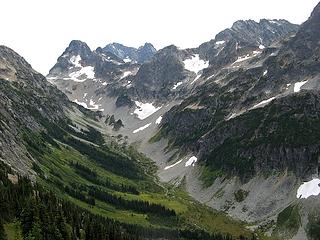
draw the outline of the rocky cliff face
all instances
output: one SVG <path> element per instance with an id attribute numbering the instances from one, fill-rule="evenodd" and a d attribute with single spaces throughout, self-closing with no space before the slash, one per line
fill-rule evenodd
<path id="1" fill-rule="evenodd" d="M 28 153 L 24 146 L 24 142 L 23 135 L 24 131 L 41 131 L 43 128 L 44 121 L 55 122 L 65 118 L 64 111 L 64 107 L 69 107 L 72 105 L 64 94 L 51 85 L 47 83 L 46 78 L 32 69 L 30 65 L 20 56 L 12 50 L 4 46 L 0 46 L 0 100 L 0 115 L 1 119 L 0 134 L 0 159 L 4 161 L 23 174 L 29 173 L 33 175 L 31 170 L 32 162 L 32 158 Z"/>

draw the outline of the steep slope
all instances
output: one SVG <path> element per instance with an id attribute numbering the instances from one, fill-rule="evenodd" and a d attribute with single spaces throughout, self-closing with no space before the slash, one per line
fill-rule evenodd
<path id="1" fill-rule="evenodd" d="M 4 161 L 24 175 L 31 171 L 31 165 L 30 158 L 22 142 L 22 130 L 26 127 L 33 131 L 39 131 L 44 128 L 39 118 L 45 118 L 49 121 L 59 121 L 64 119 L 63 106 L 68 107 L 72 105 L 68 100 L 66 96 L 52 86 L 47 84 L 45 77 L 34 71 L 28 63 L 20 56 L 10 49 L 4 46 L 0 46 L 0 92 L 1 118 L 0 159 Z"/>
<path id="2" fill-rule="evenodd" d="M 320 204 L 317 197 L 305 200 L 298 200 L 297 189 L 300 183 L 319 176 L 319 115 L 319 32 L 319 4 L 309 18 L 299 29 L 296 35 L 286 40 L 276 48 L 272 46 L 263 48 L 259 54 L 236 60 L 231 66 L 216 72 L 194 91 L 194 95 L 187 98 L 179 105 L 171 109 L 162 119 L 160 131 L 151 139 L 154 143 L 164 136 L 170 137 L 168 150 L 181 149 L 171 159 L 170 168 L 166 167 L 158 173 L 166 181 L 174 181 L 185 176 L 188 191 L 197 199 L 215 208 L 226 211 L 232 216 L 254 222 L 264 222 L 263 226 L 267 229 L 275 223 L 285 210 L 293 206 L 299 206 L 297 222 L 301 222 L 303 226 L 297 225 L 287 232 L 277 224 L 274 225 L 273 234 L 290 239 L 296 235 L 296 239 L 306 238 L 307 225 L 308 221 L 319 214 L 316 209 Z M 191 170 L 183 166 L 192 154 L 197 164 Z"/>

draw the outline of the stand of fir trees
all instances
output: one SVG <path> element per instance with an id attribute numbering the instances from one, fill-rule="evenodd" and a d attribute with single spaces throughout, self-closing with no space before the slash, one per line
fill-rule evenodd
<path id="1" fill-rule="evenodd" d="M 4 228 L 4 224 L 18 222 L 21 226 L 22 236 L 24 240 L 127 240 L 150 239 L 171 239 L 232 240 L 231 236 L 225 236 L 218 234 L 213 235 L 206 232 L 197 230 L 193 231 L 189 230 L 165 229 L 146 228 L 136 225 L 125 224 L 97 215 L 91 213 L 68 201 L 57 198 L 54 193 L 46 190 L 36 184 L 32 184 L 28 178 L 18 177 L 18 183 L 12 183 L 8 178 L 8 173 L 12 173 L 9 167 L 0 162 L 0 240 L 7 240 L 6 234 Z"/>

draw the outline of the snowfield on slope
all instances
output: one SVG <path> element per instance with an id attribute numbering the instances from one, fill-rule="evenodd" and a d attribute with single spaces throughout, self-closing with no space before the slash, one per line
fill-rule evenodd
<path id="1" fill-rule="evenodd" d="M 160 116 L 156 119 L 155 123 L 159 125 L 160 124 L 162 120 L 162 116 Z"/>
<path id="2" fill-rule="evenodd" d="M 104 111 L 104 109 L 100 109 L 101 105 L 102 104 L 96 104 L 91 98 L 90 101 L 89 106 L 87 103 L 79 101 L 76 99 L 72 102 L 76 102 L 75 103 L 82 106 L 87 109 L 92 110 L 97 110 Z"/>
<path id="3" fill-rule="evenodd" d="M 177 83 L 173 86 L 172 90 L 176 90 L 180 85 L 182 85 L 183 82 L 179 82 Z"/>
<path id="4" fill-rule="evenodd" d="M 165 167 L 164 170 L 167 170 L 181 163 L 182 161 L 183 160 L 179 160 L 179 161 L 171 165 Z"/>
<path id="5" fill-rule="evenodd" d="M 303 82 L 298 82 L 294 84 L 294 91 L 295 93 L 300 92 L 302 86 L 306 84 L 308 81 L 301 81 Z"/>
<path id="6" fill-rule="evenodd" d="M 270 98 L 266 100 L 264 100 L 257 104 L 252 107 L 252 109 L 253 109 L 265 106 L 266 105 L 273 101 L 275 98 L 276 97 L 271 97 L 273 98 Z"/>
<path id="7" fill-rule="evenodd" d="M 73 56 L 70 58 L 70 62 L 76 67 L 80 67 L 81 69 L 82 65 L 80 63 L 81 59 L 82 60 L 80 56 L 81 55 L 76 55 L 78 56 Z"/>
<path id="8" fill-rule="evenodd" d="M 136 101 L 135 102 L 135 103 L 137 107 L 134 111 L 133 113 L 136 114 L 139 119 L 142 120 L 150 116 L 156 112 L 161 109 L 161 107 L 157 107 L 153 106 L 153 103 L 143 103 Z"/>
<path id="9" fill-rule="evenodd" d="M 189 159 L 185 164 L 185 167 L 191 166 L 195 166 L 195 164 L 197 161 L 198 160 L 197 157 L 193 156 L 190 158 Z"/>
<path id="10" fill-rule="evenodd" d="M 123 74 L 121 78 L 120 79 L 120 80 L 127 77 L 128 76 L 134 74 L 130 71 L 127 71 L 123 72 Z"/>
<path id="11" fill-rule="evenodd" d="M 195 72 L 197 74 L 202 70 L 208 67 L 209 66 L 209 62 L 204 60 L 200 59 L 199 54 L 195 54 L 191 59 L 187 59 L 184 61 L 183 62 L 185 66 L 185 70 L 186 69 L 190 71 Z"/>
<path id="12" fill-rule="evenodd" d="M 152 124 L 150 123 L 147 124 L 133 131 L 134 134 L 144 130 L 145 129 L 147 128 Z"/>
<path id="13" fill-rule="evenodd" d="M 297 193 L 297 198 L 301 198 L 306 199 L 310 197 L 311 196 L 318 196 L 320 193 L 320 188 L 319 183 L 320 185 L 320 179 L 316 179 L 318 178 L 311 180 L 312 181 L 305 182 L 298 188 Z"/>
<path id="14" fill-rule="evenodd" d="M 94 69 L 94 67 L 90 66 L 85 66 L 87 67 L 82 67 L 80 70 L 69 74 L 70 78 L 75 81 L 76 81 L 80 82 L 79 81 L 83 82 L 83 80 L 79 80 L 79 78 L 83 76 L 84 75 L 85 75 L 87 79 L 94 79 L 95 74 Z"/>
<path id="15" fill-rule="evenodd" d="M 70 58 L 70 62 L 77 68 L 80 68 L 80 70 L 75 71 L 69 74 L 69 78 L 64 78 L 62 79 L 68 80 L 72 80 L 76 82 L 83 82 L 89 79 L 93 80 L 95 76 L 95 74 L 94 67 L 90 66 L 87 66 L 83 67 L 80 62 L 82 60 L 79 54 L 78 56 L 73 56 Z M 83 78 L 84 79 L 79 79 L 79 78 Z"/>

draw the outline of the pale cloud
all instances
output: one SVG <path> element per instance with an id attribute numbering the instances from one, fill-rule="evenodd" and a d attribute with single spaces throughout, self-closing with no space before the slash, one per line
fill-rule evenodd
<path id="1" fill-rule="evenodd" d="M 1 35 L 0 44 L 9 46 L 25 57 L 31 63 L 34 68 L 44 74 L 52 67 L 58 57 L 73 39 L 78 39 L 86 42 L 93 49 L 111 42 L 117 42 L 136 47 L 147 41 L 153 43 L 158 49 L 170 44 L 174 44 L 183 48 L 194 47 L 213 38 L 219 31 L 231 26 L 234 21 L 241 19 L 249 19 L 258 20 L 262 18 L 275 19 L 286 19 L 294 23 L 301 23 L 307 19 L 319 0 L 263 0 L 225 0 L 221 1 L 209 0 L 134 0 L 92 0 L 88 1 L 80 0 L 11 0 L 1 2 Z"/>

